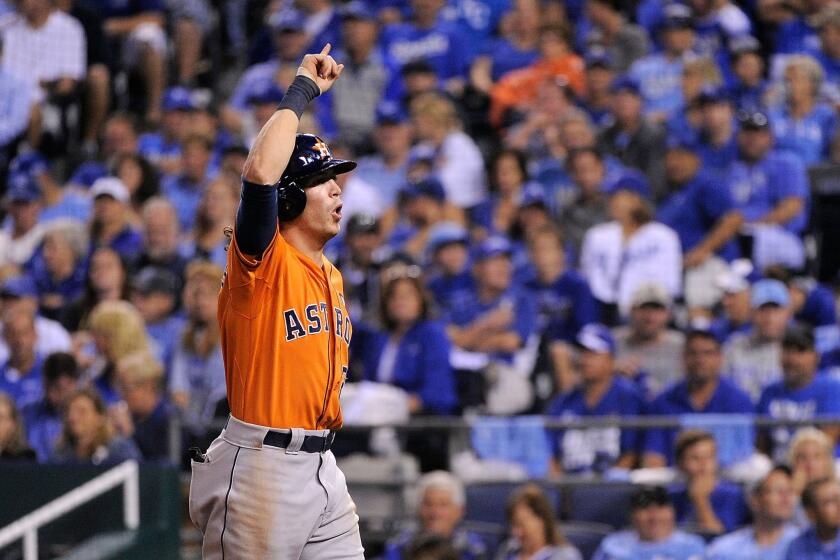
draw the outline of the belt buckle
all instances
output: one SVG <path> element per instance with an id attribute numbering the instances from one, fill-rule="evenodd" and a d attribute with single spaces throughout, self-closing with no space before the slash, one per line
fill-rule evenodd
<path id="1" fill-rule="evenodd" d="M 335 436 L 335 433 L 331 431 L 330 433 L 325 436 L 322 448 L 321 453 L 327 452 L 330 448 Z"/>

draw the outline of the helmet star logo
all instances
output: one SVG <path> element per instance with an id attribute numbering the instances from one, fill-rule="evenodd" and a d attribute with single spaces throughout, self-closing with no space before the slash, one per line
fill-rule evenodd
<path id="1" fill-rule="evenodd" d="M 317 150 L 322 157 L 330 157 L 331 155 L 328 147 L 323 141 L 319 139 L 313 146 L 313 150 Z"/>

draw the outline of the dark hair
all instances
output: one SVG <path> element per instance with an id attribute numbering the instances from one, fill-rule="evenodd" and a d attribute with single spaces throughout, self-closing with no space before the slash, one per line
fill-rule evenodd
<path id="1" fill-rule="evenodd" d="M 50 385 L 65 376 L 70 377 L 75 380 L 78 380 L 80 375 L 77 362 L 75 358 L 72 354 L 64 352 L 54 352 L 45 359 L 43 366 L 43 376 L 45 385 Z"/>
<path id="2" fill-rule="evenodd" d="M 681 462 L 684 455 L 690 448 L 699 443 L 705 441 L 710 441 L 716 445 L 716 441 L 713 434 L 707 431 L 698 429 L 683 430 L 677 437 L 675 444 L 675 455 L 677 463 Z"/>
<path id="3" fill-rule="evenodd" d="M 114 432 L 107 415 L 107 407 L 100 393 L 93 387 L 78 389 L 68 401 L 68 406 L 65 412 L 61 437 L 56 448 L 63 451 L 71 453 L 80 459 L 89 460 L 99 447 L 106 446 L 114 437 Z M 70 404 L 80 398 L 86 398 L 91 402 L 96 413 L 102 418 L 102 422 L 97 431 L 95 439 L 88 448 L 81 450 L 76 449 L 78 441 L 75 435 L 71 433 L 68 419 Z"/>
<path id="4" fill-rule="evenodd" d="M 574 166 L 577 159 L 587 154 L 591 154 L 594 157 L 601 163 L 603 163 L 603 155 L 600 150 L 595 147 L 581 147 L 570 150 L 566 159 L 566 169 L 571 171 Z"/>
<path id="5" fill-rule="evenodd" d="M 87 269 L 85 275 L 85 287 L 83 295 L 79 300 L 79 305 L 78 316 L 73 317 L 69 313 L 62 321 L 70 331 L 78 330 L 79 326 L 84 327 L 90 313 L 100 300 L 93 283 L 93 278 L 91 274 L 93 259 L 96 254 L 100 252 L 107 252 L 116 256 L 124 275 L 123 284 L 120 291 L 120 300 L 127 300 L 129 296 L 130 286 L 130 281 L 129 269 L 125 258 L 116 251 L 106 246 L 101 246 L 93 250 L 90 255 L 87 262 Z"/>
<path id="6" fill-rule="evenodd" d="M 713 332 L 705 329 L 696 328 L 688 331 L 685 335 L 685 344 L 686 346 L 692 341 L 696 339 L 701 339 L 714 342 L 718 349 L 722 346 L 721 342 Z"/>
<path id="7" fill-rule="evenodd" d="M 527 158 L 521 150 L 513 149 L 507 148 L 509 149 L 503 149 L 496 153 L 492 160 L 491 167 L 491 180 L 495 189 L 498 187 L 495 183 L 495 178 L 496 168 L 499 162 L 504 158 L 513 157 L 515 160 L 522 176 L 522 183 L 524 184 L 528 181 Z"/>
<path id="8" fill-rule="evenodd" d="M 417 320 L 418 322 L 427 320 L 431 314 L 431 306 L 430 299 L 427 294 L 422 281 L 419 275 L 405 274 L 399 274 L 389 279 L 383 287 L 380 293 L 379 308 L 381 320 L 383 325 L 387 331 L 391 331 L 397 326 L 396 322 L 391 319 L 388 312 L 388 302 L 395 292 L 397 285 L 401 282 L 407 282 L 414 288 L 421 300 L 421 309 L 420 316 Z"/>
<path id="9" fill-rule="evenodd" d="M 186 150 L 189 145 L 196 144 L 200 145 L 204 150 L 208 152 L 212 152 L 213 146 L 213 142 L 209 139 L 203 135 L 194 133 L 189 135 L 183 140 L 182 145 L 182 150 Z"/>
<path id="10" fill-rule="evenodd" d="M 808 510 L 814 511 L 817 505 L 816 498 L 816 494 L 820 487 L 826 484 L 836 482 L 834 479 L 826 477 L 809 482 L 803 490 L 801 498 L 803 507 Z"/>
<path id="11" fill-rule="evenodd" d="M 772 467 L 762 478 L 758 480 L 752 488 L 751 495 L 759 494 L 764 491 L 764 486 L 771 475 L 778 473 L 786 474 L 786 477 L 791 478 L 793 473 L 791 468 L 786 465 L 778 464 Z"/>
<path id="12" fill-rule="evenodd" d="M 671 499 L 666 489 L 660 486 L 643 486 L 636 491 L 631 497 L 629 506 L 631 511 L 635 511 L 640 509 L 644 509 L 653 505 L 660 506 L 667 506 L 672 505 Z"/>
<path id="13" fill-rule="evenodd" d="M 117 155 L 110 172 L 114 175 L 118 176 L 120 166 L 128 160 L 132 160 L 137 164 L 141 171 L 142 179 L 137 189 L 131 196 L 131 201 L 133 205 L 140 206 L 150 198 L 159 194 L 160 190 L 160 178 L 157 169 L 145 158 L 137 154 L 129 153 Z"/>
<path id="14" fill-rule="evenodd" d="M 519 505 L 523 505 L 536 515 L 542 521 L 544 530 L 544 536 L 547 544 L 554 546 L 566 544 L 565 538 L 559 530 L 555 513 L 553 508 L 542 489 L 537 484 L 527 484 L 515 492 L 510 498 L 507 505 L 507 514 L 508 522 L 512 521 L 514 509 Z"/>
<path id="15" fill-rule="evenodd" d="M 427 533 L 421 533 L 416 536 L 406 545 L 403 557 L 407 560 L 458 560 L 462 557 L 458 550 L 453 546 L 449 539 L 438 535 Z"/>

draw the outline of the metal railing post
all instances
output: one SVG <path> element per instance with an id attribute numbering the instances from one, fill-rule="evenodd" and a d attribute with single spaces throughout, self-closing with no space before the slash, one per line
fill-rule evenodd
<path id="1" fill-rule="evenodd" d="M 23 548 L 24 560 L 38 560 L 38 549 L 37 528 L 33 527 L 26 531 L 23 538 Z"/>

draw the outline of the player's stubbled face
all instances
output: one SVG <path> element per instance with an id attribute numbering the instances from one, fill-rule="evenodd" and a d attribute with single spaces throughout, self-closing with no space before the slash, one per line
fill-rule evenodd
<path id="1" fill-rule="evenodd" d="M 303 212 L 296 221 L 315 238 L 324 243 L 339 233 L 342 207 L 341 188 L 334 179 L 306 189 L 307 202 Z"/>

